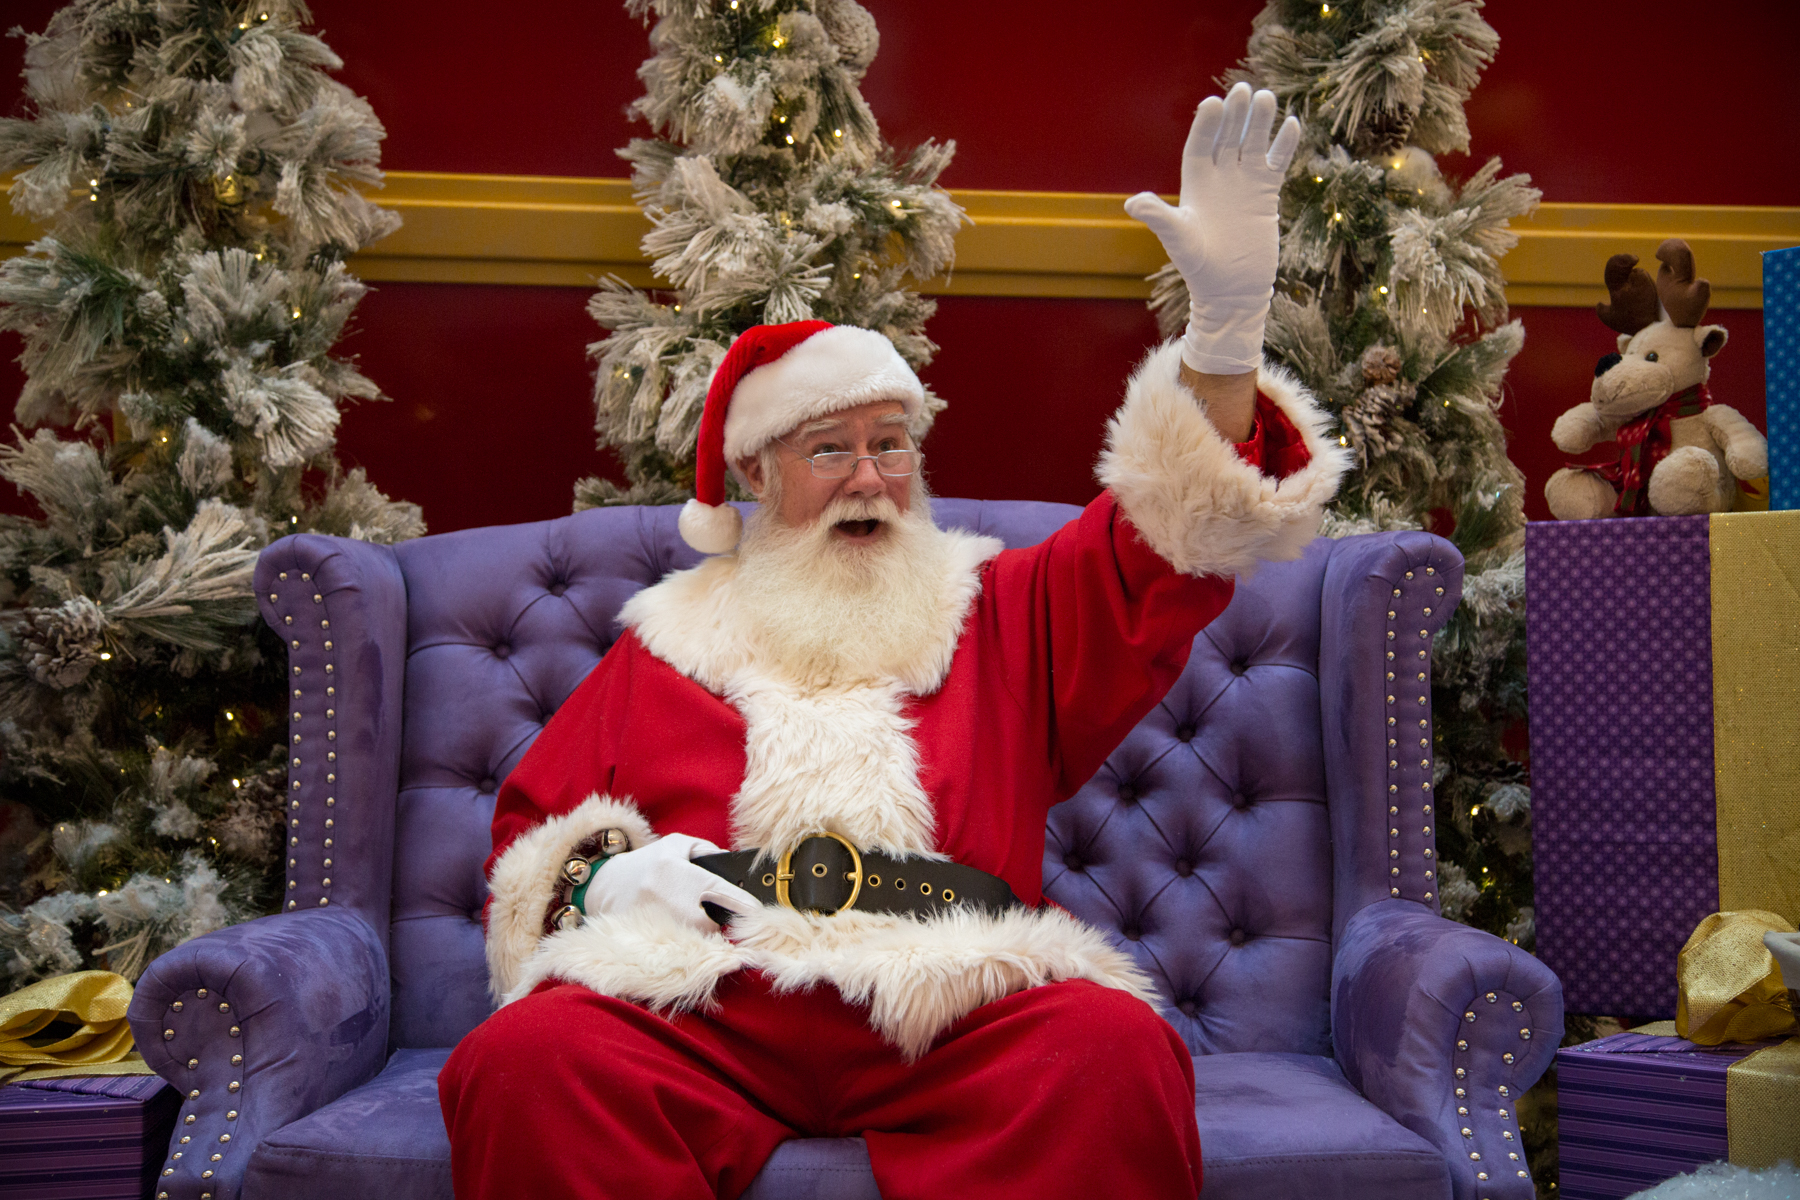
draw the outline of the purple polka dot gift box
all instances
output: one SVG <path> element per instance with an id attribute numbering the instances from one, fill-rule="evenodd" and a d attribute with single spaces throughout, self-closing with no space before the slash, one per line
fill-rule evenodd
<path id="1" fill-rule="evenodd" d="M 1676 1015 L 1676 956 L 1701 919 L 1719 910 L 1761 908 L 1800 922 L 1800 873 L 1793 870 L 1790 847 L 1800 843 L 1800 511 L 1531 523 L 1527 528 L 1527 633 L 1537 954 L 1562 980 L 1569 1012 L 1648 1020 Z"/>

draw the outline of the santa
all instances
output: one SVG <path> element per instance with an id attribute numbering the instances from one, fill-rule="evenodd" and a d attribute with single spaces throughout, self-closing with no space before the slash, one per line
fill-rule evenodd
<path id="1" fill-rule="evenodd" d="M 1275 97 L 1241 85 L 1200 105 L 1185 149 L 1178 206 L 1144 192 L 1126 206 L 1160 236 L 1194 298 L 1187 334 L 1145 358 L 1109 426 L 1097 474 L 1105 490 L 1064 528 L 1027 550 L 933 525 L 915 434 L 924 395 L 918 380 L 881 333 L 814 322 L 754 328 L 734 342 L 712 381 L 698 436 L 696 497 L 681 514 L 682 535 L 711 557 L 640 592 L 623 607 L 619 640 L 557 713 L 499 793 L 488 869 L 487 954 L 498 1011 L 457 1046 L 439 1080 L 458 1196 L 737 1197 L 785 1138 L 863 1136 L 883 1197 L 1193 1197 L 1203 1177 L 1189 1051 L 1157 1012 L 1150 982 L 1103 934 L 1042 901 L 1041 872 L 1047 810 L 1076 791 L 1175 681 L 1196 634 L 1229 604 L 1235 574 L 1297 554 L 1314 535 L 1346 462 L 1299 384 L 1260 357 L 1277 262 L 1277 193 L 1299 136 L 1291 117 L 1272 140 Z M 760 501 L 746 524 L 723 498 L 728 468 Z"/>

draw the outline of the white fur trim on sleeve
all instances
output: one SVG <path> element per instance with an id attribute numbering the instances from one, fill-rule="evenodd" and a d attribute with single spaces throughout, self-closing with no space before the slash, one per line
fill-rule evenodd
<path id="1" fill-rule="evenodd" d="M 1312 458 L 1308 465 L 1280 482 L 1239 459 L 1233 446 L 1216 431 L 1191 392 L 1179 382 L 1180 343 L 1175 340 L 1150 353 L 1131 378 L 1124 403 L 1109 422 L 1107 444 L 1096 473 L 1152 549 L 1179 571 L 1191 575 L 1248 575 L 1259 562 L 1296 558 L 1317 534 L 1324 510 L 1350 463 L 1349 453 L 1327 437 L 1328 419 L 1291 374 L 1265 360 L 1257 386 L 1296 425 Z"/>
<path id="2" fill-rule="evenodd" d="M 727 974 L 753 964 L 752 959 L 719 933 L 704 933 L 655 908 L 645 908 L 620 914 L 588 918 L 579 928 L 560 931 L 540 941 L 531 957 L 523 963 L 516 981 L 500 999 L 502 1005 L 523 997 L 546 979 L 577 983 L 597 993 L 639 1004 L 654 1011 L 690 1011 L 711 1008 L 717 983 Z"/>
<path id="3" fill-rule="evenodd" d="M 553 817 L 516 838 L 495 863 L 488 883 L 493 898 L 488 913 L 486 944 L 491 993 L 497 1001 L 515 989 L 526 961 L 531 958 L 544 938 L 544 918 L 563 865 L 584 838 L 609 828 L 623 829 L 633 850 L 656 840 L 657 836 L 632 802 L 594 794 L 569 813 Z"/>

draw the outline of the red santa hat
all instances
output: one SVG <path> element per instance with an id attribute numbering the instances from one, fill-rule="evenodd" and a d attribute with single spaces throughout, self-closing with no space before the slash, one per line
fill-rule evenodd
<path id="1" fill-rule="evenodd" d="M 809 420 L 872 401 L 889 400 L 900 402 L 910 422 L 918 417 L 923 405 L 923 385 L 883 334 L 820 320 L 750 327 L 734 341 L 712 377 L 699 426 L 696 460 L 696 498 L 687 502 L 679 516 L 679 530 L 689 546 L 708 554 L 725 553 L 737 545 L 742 523 L 738 511 L 725 502 L 726 465 L 754 455 L 777 438 Z"/>

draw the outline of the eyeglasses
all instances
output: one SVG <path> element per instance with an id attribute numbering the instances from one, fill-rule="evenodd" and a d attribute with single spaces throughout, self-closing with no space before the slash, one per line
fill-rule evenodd
<path id="1" fill-rule="evenodd" d="M 861 461 L 872 458 L 880 475 L 888 477 L 904 477 L 912 475 L 919 468 L 923 455 L 919 450 L 886 450 L 874 455 L 857 455 L 851 452 L 830 452 L 806 456 L 781 439 L 774 439 L 807 462 L 814 477 L 833 480 L 847 478 L 854 474 Z"/>

